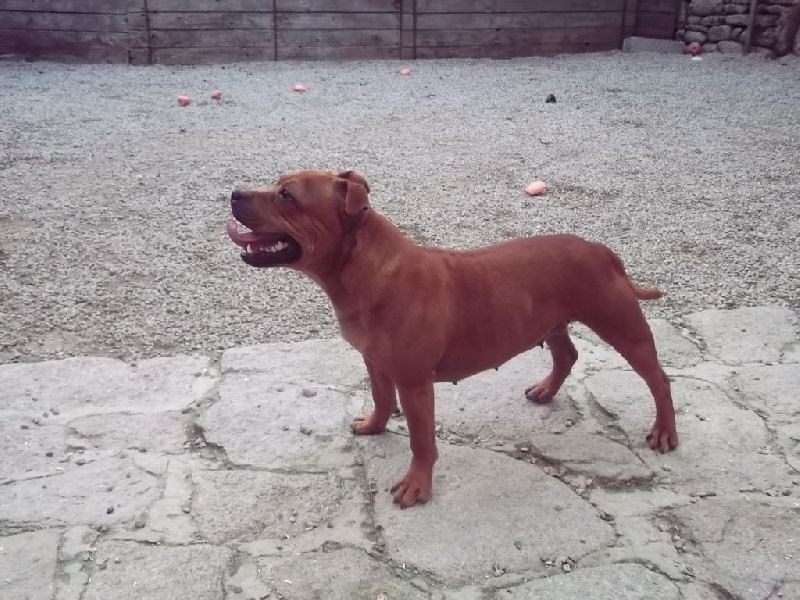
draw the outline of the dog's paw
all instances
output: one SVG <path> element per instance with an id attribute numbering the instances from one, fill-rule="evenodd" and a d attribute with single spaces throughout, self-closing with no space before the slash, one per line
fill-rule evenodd
<path id="1" fill-rule="evenodd" d="M 385 423 L 381 423 L 375 417 L 375 413 L 373 413 L 368 416 L 363 416 L 355 417 L 350 426 L 352 433 L 356 435 L 373 435 L 381 433 L 385 431 Z"/>
<path id="2" fill-rule="evenodd" d="M 405 477 L 391 488 L 394 503 L 399 504 L 402 509 L 408 508 L 417 504 L 423 504 L 430 500 L 432 493 L 432 472 L 426 472 L 422 469 L 416 468 L 412 465 Z"/>
<path id="3" fill-rule="evenodd" d="M 652 450 L 658 450 L 662 453 L 668 452 L 674 450 L 678 445 L 678 436 L 675 430 L 663 426 L 656 421 L 646 439 L 649 445 Z"/>
<path id="4" fill-rule="evenodd" d="M 557 391 L 551 384 L 551 377 L 548 376 L 525 390 L 525 395 L 528 400 L 540 404 L 545 404 L 551 401 Z"/>

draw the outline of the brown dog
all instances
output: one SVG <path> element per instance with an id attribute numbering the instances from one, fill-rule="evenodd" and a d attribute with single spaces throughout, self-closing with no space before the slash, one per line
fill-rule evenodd
<path id="1" fill-rule="evenodd" d="M 288 267 L 304 273 L 322 287 L 332 302 L 344 338 L 363 355 L 370 381 L 375 411 L 351 423 L 355 435 L 380 434 L 395 410 L 397 393 L 407 420 L 413 459 L 404 478 L 393 487 L 394 501 L 405 508 L 431 498 L 433 465 L 437 459 L 434 419 L 434 382 L 459 380 L 500 365 L 544 341 L 552 353 L 553 367 L 549 375 L 524 391 L 528 399 L 541 403 L 549 402 L 565 380 L 578 356 L 567 332 L 568 322 L 582 321 L 619 352 L 648 385 L 656 404 L 656 420 L 647 438 L 651 448 L 667 452 L 678 445 L 669 380 L 659 364 L 653 338 L 638 301 L 661 297 L 660 291 L 637 286 L 630 281 L 619 258 L 605 246 L 568 235 L 552 235 L 517 239 L 478 249 L 454 251 L 415 245 L 384 217 L 370 209 L 367 182 L 355 172 L 302 171 L 284 175 L 268 190 L 232 192 L 231 200 L 233 218 L 226 223 L 230 239 L 246 250 L 240 257 L 251 267 Z M 250 230 L 242 232 L 236 221 Z"/>

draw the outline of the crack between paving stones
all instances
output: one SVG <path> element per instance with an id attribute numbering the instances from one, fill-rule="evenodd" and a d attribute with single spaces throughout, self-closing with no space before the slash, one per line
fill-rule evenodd
<path id="1" fill-rule="evenodd" d="M 374 482 L 369 479 L 361 451 L 357 455 L 358 460 L 355 465 L 356 479 L 356 485 L 360 483 L 365 497 L 364 509 L 368 516 L 362 523 L 361 530 L 372 546 L 371 551 L 366 551 L 362 548 L 351 544 L 334 541 L 338 548 L 353 548 L 363 552 L 378 562 L 390 568 L 395 576 L 399 578 L 398 572 L 407 573 L 406 564 L 394 561 L 385 555 L 385 540 L 383 534 L 383 527 L 377 522 L 375 512 L 375 496 L 378 492 Z M 420 577 L 431 587 L 442 585 L 433 574 L 413 566 L 413 577 Z M 321 551 L 325 551 L 326 540 L 321 546 Z M 426 593 L 430 591 L 414 586 Z"/>
<path id="2" fill-rule="evenodd" d="M 65 527 L 59 536 L 56 554 L 56 566 L 52 581 L 54 593 L 54 595 L 59 588 L 59 578 L 64 566 L 69 563 L 62 558 L 64 545 L 65 545 L 67 533 L 69 528 Z M 83 600 L 85 594 L 87 590 L 88 586 L 89 577 L 87 577 L 78 596 L 78 600 Z M 76 561 L 68 561 L 72 563 Z"/>
<path id="3" fill-rule="evenodd" d="M 61 471 L 55 473 L 36 475 L 24 478 L 16 479 L 12 479 L 0 482 L 0 486 L 13 485 L 13 484 L 50 478 L 59 476 L 63 475 L 68 471 Z M 86 462 L 89 464 L 89 461 Z"/>
<path id="4" fill-rule="evenodd" d="M 606 426 L 621 438 L 620 440 L 608 436 L 605 431 L 601 436 L 617 443 L 621 443 L 640 460 L 643 466 L 647 466 L 645 462 L 635 449 L 633 443 L 625 430 L 619 426 L 617 416 L 600 404 L 589 390 L 584 388 L 585 400 L 588 409 L 610 421 Z"/>
<path id="5" fill-rule="evenodd" d="M 61 524 L 52 526 L 43 527 L 39 524 L 31 522 L 21 523 L 2 520 L 0 523 L 0 537 L 10 536 L 25 533 L 32 533 L 40 531 L 44 529 L 59 529 L 63 527 L 69 527 L 65 524 Z"/>
<path id="6" fill-rule="evenodd" d="M 86 574 L 86 580 L 79 595 L 78 600 L 84 600 L 85 597 L 88 591 L 89 585 L 93 579 L 96 562 L 95 564 L 96 551 L 95 553 L 96 545 L 100 538 L 100 535 L 98 537 L 90 548 L 89 552 L 90 556 L 89 560 L 82 561 Z"/>
<path id="7" fill-rule="evenodd" d="M 131 543 L 143 546 L 152 547 L 163 547 L 174 548 L 196 546 L 207 546 L 213 548 L 227 548 L 223 545 L 214 544 L 206 540 L 196 540 L 186 543 L 182 543 L 163 541 L 155 541 L 143 539 L 112 537 L 107 537 L 110 540 L 126 543 Z"/>
<path id="8" fill-rule="evenodd" d="M 361 524 L 361 529 L 366 537 L 371 543 L 373 548 L 385 548 L 385 542 L 381 533 L 383 527 L 379 527 L 376 521 L 375 508 L 375 496 L 377 492 L 375 488 L 374 482 L 369 479 L 364 459 L 359 448 L 359 452 L 356 455 L 357 461 L 355 461 L 354 470 L 356 475 L 355 482 L 357 487 L 361 487 L 364 498 L 364 507 L 367 517 Z"/>
<path id="9" fill-rule="evenodd" d="M 672 583 L 676 584 L 679 582 L 685 582 L 686 580 L 682 578 L 680 579 L 674 579 L 666 572 L 662 570 L 654 563 L 645 559 L 633 558 L 628 558 L 608 563 L 612 565 L 631 564 L 639 565 L 665 578 Z M 694 578 L 687 574 L 687 577 Z"/>
<path id="10" fill-rule="evenodd" d="M 678 331 L 679 335 L 693 344 L 700 350 L 703 360 L 707 360 L 707 357 L 717 358 L 711 352 L 703 338 L 696 329 L 689 325 L 684 317 L 677 317 L 672 324 L 677 330 L 679 325 L 683 331 Z M 684 334 L 684 331 L 688 332 L 688 336 Z"/>
<path id="11" fill-rule="evenodd" d="M 233 549 L 232 554 L 223 570 L 220 577 L 221 597 L 223 600 L 227 600 L 228 597 L 226 585 L 226 574 L 233 578 L 244 562 L 240 557 L 243 553 L 237 549 Z"/>
<path id="12" fill-rule="evenodd" d="M 716 582 L 702 581 L 705 583 L 711 588 L 713 593 L 721 600 L 743 600 L 742 598 L 732 593 L 726 589 L 720 584 Z"/>

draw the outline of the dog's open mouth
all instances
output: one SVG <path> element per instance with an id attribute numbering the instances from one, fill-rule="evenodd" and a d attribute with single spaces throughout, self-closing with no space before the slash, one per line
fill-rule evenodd
<path id="1" fill-rule="evenodd" d="M 233 242 L 245 250 L 241 255 L 242 260 L 250 266 L 259 267 L 266 267 L 290 263 L 298 259 L 301 254 L 301 247 L 292 237 L 284 233 L 272 233 L 254 232 L 240 223 L 235 218 L 231 217 L 226 220 L 227 233 Z"/>

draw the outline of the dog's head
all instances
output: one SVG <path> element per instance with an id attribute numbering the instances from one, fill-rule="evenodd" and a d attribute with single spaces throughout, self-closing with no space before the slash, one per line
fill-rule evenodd
<path id="1" fill-rule="evenodd" d="M 232 218 L 227 220 L 227 232 L 231 239 L 245 251 L 240 255 L 244 262 L 255 267 L 288 267 L 310 273 L 317 272 L 341 252 L 342 240 L 357 227 L 369 206 L 368 196 L 369 186 L 363 177 L 353 171 L 337 173 L 321 171 L 298 171 L 281 176 L 272 187 L 262 190 L 235 190 L 231 195 Z"/>

